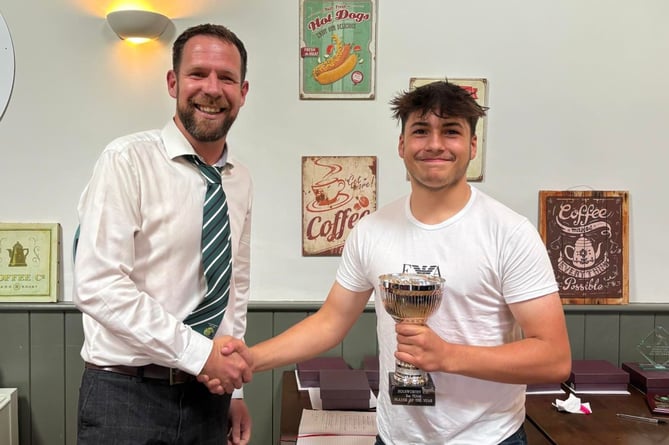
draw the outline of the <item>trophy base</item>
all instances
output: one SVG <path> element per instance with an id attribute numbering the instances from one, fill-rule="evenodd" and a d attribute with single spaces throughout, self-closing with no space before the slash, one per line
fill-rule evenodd
<path id="1" fill-rule="evenodd" d="M 427 383 L 423 386 L 399 386 L 395 381 L 393 377 L 394 373 L 389 371 L 388 375 L 389 381 L 389 394 L 392 405 L 435 406 L 435 388 L 431 376 L 427 373 Z"/>
<path id="2" fill-rule="evenodd" d="M 646 363 L 639 363 L 639 367 L 644 370 L 650 371 L 654 370 L 661 371 L 665 371 L 669 370 L 669 367 L 662 365 L 658 364 Z"/>

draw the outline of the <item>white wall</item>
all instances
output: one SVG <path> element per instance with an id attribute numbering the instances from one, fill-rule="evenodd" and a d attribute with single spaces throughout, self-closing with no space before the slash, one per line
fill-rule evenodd
<path id="1" fill-rule="evenodd" d="M 630 302 L 669 302 L 668 260 L 669 238 L 665 234 L 669 218 L 666 127 L 669 116 L 669 91 L 663 84 L 669 76 L 669 2 L 662 0 L 627 2 L 564 0 L 391 1 L 379 0 L 376 99 L 372 101 L 299 101 L 298 96 L 299 0 L 153 1 L 157 10 L 174 18 L 175 30 L 161 42 L 133 48 L 117 39 L 102 17 L 112 1 L 74 0 L 0 0 L 0 10 L 11 31 L 16 55 L 16 78 L 12 97 L 0 124 L 0 196 L 2 221 L 59 222 L 63 225 L 65 300 L 71 300 L 71 240 L 77 224 L 76 205 L 101 150 L 114 136 L 160 126 L 173 115 L 174 105 L 165 88 L 165 73 L 170 67 L 171 41 L 186 27 L 203 22 L 218 22 L 228 26 L 244 40 L 250 55 L 248 76 L 251 86 L 247 102 L 229 137 L 236 155 L 253 171 L 256 188 L 254 216 L 252 285 L 254 300 L 322 300 L 333 280 L 338 258 L 301 257 L 300 161 L 302 155 L 373 155 L 378 157 L 378 200 L 380 206 L 408 191 L 403 167 L 395 152 L 398 128 L 390 116 L 388 102 L 397 91 L 408 88 L 409 77 L 486 77 L 489 81 L 489 112 L 484 181 L 476 185 L 537 223 L 538 190 L 579 188 L 630 191 Z"/>

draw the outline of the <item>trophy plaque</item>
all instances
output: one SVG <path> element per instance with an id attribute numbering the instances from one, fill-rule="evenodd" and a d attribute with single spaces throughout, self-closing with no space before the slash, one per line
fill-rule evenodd
<path id="1" fill-rule="evenodd" d="M 669 414 L 669 332 L 659 325 L 644 337 L 637 346 L 637 349 L 645 359 L 646 363 L 628 362 L 622 363 L 622 369 L 628 372 L 630 376 L 630 383 L 646 395 L 646 400 L 653 414 Z"/>
<path id="2" fill-rule="evenodd" d="M 379 278 L 379 290 L 385 310 L 396 322 L 405 322 L 417 324 L 424 324 L 429 316 L 437 309 L 440 304 L 442 297 L 444 279 L 438 276 L 404 273 L 383 274 Z M 408 363 L 396 359 L 395 372 L 389 372 L 389 393 L 392 405 L 412 405 L 433 406 L 435 402 L 435 391 L 433 382 L 429 374 Z"/>
<path id="3" fill-rule="evenodd" d="M 645 336 L 637 346 L 637 349 L 648 362 L 640 364 L 640 368 L 647 370 L 660 370 L 665 371 L 669 370 L 669 333 L 663 327 L 659 326 Z"/>

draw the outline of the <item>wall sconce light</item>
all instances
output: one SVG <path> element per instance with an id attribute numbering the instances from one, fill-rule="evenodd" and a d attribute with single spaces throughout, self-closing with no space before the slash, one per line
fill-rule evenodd
<path id="1" fill-rule="evenodd" d="M 168 17 L 155 12 L 139 10 L 120 10 L 109 13 L 106 18 L 109 25 L 114 32 L 123 40 L 127 40 L 134 43 L 143 43 L 148 41 L 157 39 L 165 30 L 170 21 Z"/>

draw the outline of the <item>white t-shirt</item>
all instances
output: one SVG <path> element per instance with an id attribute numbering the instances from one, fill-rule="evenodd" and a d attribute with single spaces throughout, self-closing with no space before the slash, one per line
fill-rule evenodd
<path id="1" fill-rule="evenodd" d="M 386 273 L 409 272 L 438 275 L 445 279 L 445 287 L 441 305 L 426 323 L 441 337 L 451 343 L 477 345 L 498 345 L 522 339 L 521 331 L 507 305 L 553 293 L 558 289 L 546 249 L 535 228 L 526 218 L 472 187 L 471 199 L 460 212 L 440 224 L 426 226 L 411 215 L 408 196 L 396 201 L 361 220 L 348 237 L 336 278 L 339 284 L 350 290 L 360 291 L 378 287 L 378 276 Z M 517 430 L 524 422 L 525 385 L 506 384 L 439 372 L 430 373 L 435 385 L 436 406 L 410 406 L 392 405 L 388 395 L 388 373 L 395 368 L 396 337 L 393 320 L 384 310 L 380 296 L 376 296 L 377 331 L 380 353 L 380 386 L 377 413 L 379 432 L 386 445 L 431 444 L 497 444 Z"/>

